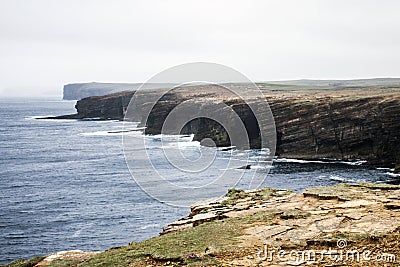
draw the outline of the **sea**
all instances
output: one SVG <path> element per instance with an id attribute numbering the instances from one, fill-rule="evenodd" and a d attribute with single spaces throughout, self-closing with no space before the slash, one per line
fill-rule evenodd
<path id="1" fill-rule="evenodd" d="M 122 121 L 80 120 L 61 120 L 39 119 L 43 117 L 75 113 L 75 101 L 64 101 L 56 99 L 0 99 L 0 265 L 22 258 L 26 259 L 59 251 L 78 249 L 86 251 L 100 251 L 116 246 L 122 246 L 134 241 L 141 241 L 159 234 L 164 226 L 187 215 L 190 211 L 188 207 L 177 206 L 153 197 L 144 190 L 133 177 L 125 158 L 122 138 L 124 126 Z M 334 161 L 308 161 L 292 159 L 276 158 L 271 166 L 266 166 L 265 175 L 262 186 L 303 192 L 307 188 L 311 187 L 332 185 L 345 182 L 370 182 L 399 184 L 400 178 L 393 174 L 393 169 L 366 167 L 363 161 L 348 162 Z M 198 153 L 199 144 L 188 138 L 183 138 L 179 141 L 185 143 L 180 148 L 187 157 Z M 158 155 L 161 142 L 159 136 L 145 136 L 153 142 L 147 149 L 150 154 Z M 243 152 L 232 150 L 218 150 L 216 155 L 222 162 L 234 153 L 237 160 Z M 219 174 L 223 166 L 207 173 L 208 177 Z M 254 149 L 245 155 L 259 157 L 261 152 Z M 142 175 L 152 175 L 143 164 Z M 190 200 L 190 193 L 179 196 Z M 141 164 L 137 164 L 136 168 L 141 168 Z M 135 132 L 140 137 L 145 135 Z M 157 167 L 157 161 L 152 163 Z M 246 172 L 252 170 L 240 170 Z"/>

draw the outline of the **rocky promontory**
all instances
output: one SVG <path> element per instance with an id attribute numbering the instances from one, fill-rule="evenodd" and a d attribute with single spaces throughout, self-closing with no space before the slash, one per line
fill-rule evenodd
<path id="1" fill-rule="evenodd" d="M 257 98 L 251 99 L 252 103 L 263 105 L 268 102 L 275 119 L 277 144 L 276 154 L 283 157 L 306 159 L 327 158 L 345 160 L 366 160 L 371 164 L 394 167 L 396 162 L 400 164 L 400 87 L 341 87 L 334 90 L 308 90 L 281 89 L 275 90 L 264 90 L 265 98 Z M 146 126 L 146 134 L 159 134 L 166 117 L 171 110 L 184 101 L 190 100 L 197 101 L 211 101 L 228 105 L 238 114 L 246 127 L 251 147 L 256 148 L 260 146 L 259 131 L 254 115 L 247 104 L 239 98 L 216 90 L 209 86 L 198 86 L 170 92 L 158 101 L 146 119 L 139 113 L 134 115 L 136 120 L 142 120 L 142 126 Z M 135 91 L 127 91 L 104 96 L 89 97 L 78 101 L 76 105 L 77 114 L 62 116 L 58 118 L 91 118 L 123 120 L 129 103 Z M 229 136 L 222 125 L 203 118 L 199 118 L 188 123 L 177 133 L 186 134 L 194 133 L 196 141 L 211 137 L 218 146 L 231 146 Z M 150 105 L 144 96 L 140 102 L 144 105 Z M 148 95 L 155 93 L 149 90 Z"/>
<path id="2" fill-rule="evenodd" d="M 400 266 L 400 186 L 368 183 L 358 183 L 308 189 L 302 194 L 289 191 L 267 188 L 251 191 L 231 189 L 225 197 L 206 201 L 193 205 L 188 216 L 165 227 L 162 235 L 140 242 L 133 242 L 126 246 L 112 248 L 101 252 L 64 251 L 26 261 L 22 260 L 12 263 L 7 267 L 28 266 L 163 266 Z"/>

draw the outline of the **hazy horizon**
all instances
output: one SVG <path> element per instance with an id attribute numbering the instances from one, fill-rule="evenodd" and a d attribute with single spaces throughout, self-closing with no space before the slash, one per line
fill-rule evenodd
<path id="1" fill-rule="evenodd" d="M 175 65 L 191 62 L 213 62 L 223 64 L 238 70 L 255 82 L 305 79 L 332 80 L 400 77 L 400 17 L 398 13 L 400 2 L 394 0 L 382 1 L 373 0 L 335 1 L 304 0 L 300 1 L 218 1 L 189 2 L 185 1 L 100 1 L 2 0 L 0 4 L 0 97 L 31 96 L 61 96 L 63 84 L 94 81 L 97 82 L 135 83 L 144 82 L 160 71 Z"/>

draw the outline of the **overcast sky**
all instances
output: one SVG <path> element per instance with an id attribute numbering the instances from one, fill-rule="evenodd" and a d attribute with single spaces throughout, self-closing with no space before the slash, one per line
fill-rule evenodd
<path id="1" fill-rule="evenodd" d="M 337 0 L 327 1 L 285 1 L 281 0 L 271 1 L 186 1 L 138 1 L 132 0 L 122 1 L 20 0 L 0 0 L 0 96 L 24 95 L 61 94 L 63 84 L 77 82 L 142 82 L 166 68 L 187 62 L 204 61 L 224 64 L 234 68 L 256 81 L 308 78 L 321 79 L 343 78 L 400 77 L 400 1 Z"/>

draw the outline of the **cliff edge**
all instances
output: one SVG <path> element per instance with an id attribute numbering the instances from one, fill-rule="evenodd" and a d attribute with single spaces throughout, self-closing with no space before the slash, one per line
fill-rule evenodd
<path id="1" fill-rule="evenodd" d="M 149 266 L 399 266 L 400 262 L 400 186 L 380 184 L 358 183 L 308 189 L 303 194 L 268 188 L 249 192 L 231 189 L 225 197 L 206 201 L 192 206 L 190 215 L 164 228 L 162 235 L 140 242 L 133 242 L 127 246 L 112 248 L 102 252 L 92 252 L 72 251 L 60 252 L 26 261 L 20 260 L 7 266 Z"/>

